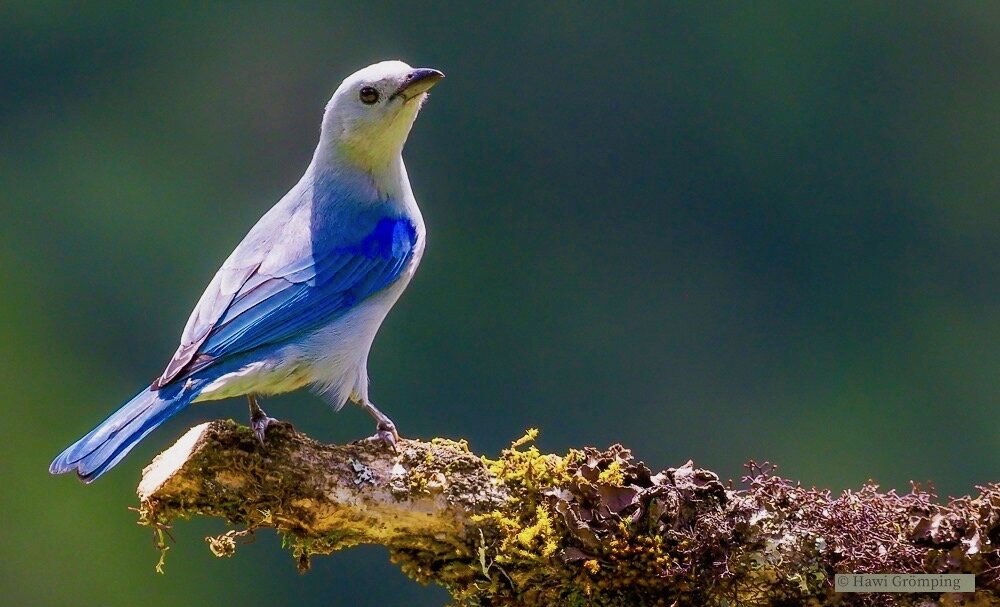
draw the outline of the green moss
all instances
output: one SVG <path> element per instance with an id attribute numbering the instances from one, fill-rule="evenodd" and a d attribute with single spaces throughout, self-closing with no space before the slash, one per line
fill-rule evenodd
<path id="1" fill-rule="evenodd" d="M 282 540 L 282 546 L 290 550 L 295 559 L 298 570 L 304 574 L 310 569 L 312 556 L 333 554 L 333 552 L 358 545 L 360 541 L 356 535 L 346 532 L 337 532 L 328 534 L 321 537 L 304 537 L 291 532 L 285 532 L 281 534 Z"/>
<path id="2" fill-rule="evenodd" d="M 154 542 L 159 554 L 158 560 L 155 566 L 155 571 L 160 574 L 165 574 L 165 563 L 166 555 L 170 548 L 167 542 L 167 538 L 172 538 L 169 532 L 172 517 L 161 510 L 157 509 L 155 505 L 147 501 L 142 501 L 138 508 L 130 508 L 138 513 L 139 519 L 137 523 L 141 526 L 152 527 L 154 536 Z"/>

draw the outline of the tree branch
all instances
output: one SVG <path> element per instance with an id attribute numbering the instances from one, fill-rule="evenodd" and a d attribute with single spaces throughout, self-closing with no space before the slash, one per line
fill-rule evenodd
<path id="1" fill-rule="evenodd" d="M 916 487 L 908 494 L 881 493 L 874 484 L 836 497 L 825 491 L 805 489 L 773 474 L 773 466 L 750 464 L 741 489 L 724 486 L 714 473 L 687 465 L 654 474 L 624 448 L 574 450 L 562 456 L 541 453 L 531 444 L 533 432 L 491 461 L 472 454 L 463 442 L 402 440 L 394 453 L 380 444 L 363 441 L 341 446 L 319 444 L 283 423 L 270 426 L 266 445 L 261 447 L 250 430 L 228 420 L 197 425 L 145 469 L 139 489 L 141 522 L 162 532 L 174 519 L 200 515 L 220 517 L 239 528 L 207 540 L 216 556 L 231 556 L 240 538 L 264 527 L 281 532 L 303 572 L 312 557 L 362 543 L 383 544 L 406 574 L 420 582 L 437 582 L 448 588 L 459 605 L 715 605 L 882 604 L 915 605 L 1000 605 L 1000 484 L 983 485 L 977 498 L 959 498 L 941 506 L 933 495 Z M 977 594 L 837 595 L 832 584 L 834 573 L 976 573 Z"/>

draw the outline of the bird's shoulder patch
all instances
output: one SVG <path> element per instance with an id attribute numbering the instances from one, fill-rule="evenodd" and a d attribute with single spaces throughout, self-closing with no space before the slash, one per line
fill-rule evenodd
<path id="1" fill-rule="evenodd" d="M 239 340 L 249 343 L 252 330 L 263 334 L 268 331 L 258 310 L 267 309 L 269 322 L 278 327 L 291 327 L 297 323 L 281 317 L 291 313 L 289 306 L 305 306 L 295 314 L 300 324 L 338 309 L 351 308 L 396 278 L 411 258 L 417 243 L 417 228 L 408 217 L 382 215 L 364 237 L 349 244 L 330 248 L 327 254 L 311 260 L 313 265 L 305 269 L 293 264 L 287 272 L 279 271 L 270 277 L 250 272 L 248 276 L 241 276 L 241 286 L 229 300 L 227 308 L 189 342 L 182 343 L 162 375 L 151 384 L 151 389 L 157 390 L 175 380 L 212 364 L 220 356 L 234 351 L 234 344 Z M 260 299 L 249 306 L 247 297 Z M 261 290 L 264 284 L 269 285 L 269 289 Z"/>
<path id="2" fill-rule="evenodd" d="M 383 217 L 376 224 L 371 233 L 359 242 L 350 246 L 341 248 L 342 252 L 362 255 L 369 258 L 375 258 L 380 257 L 384 259 L 403 257 L 407 255 L 416 243 L 417 238 L 416 227 L 409 219 L 401 217 Z"/>

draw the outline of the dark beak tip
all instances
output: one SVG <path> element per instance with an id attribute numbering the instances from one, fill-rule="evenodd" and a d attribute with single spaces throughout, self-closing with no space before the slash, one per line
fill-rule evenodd
<path id="1" fill-rule="evenodd" d="M 445 74 L 439 70 L 432 68 L 418 68 L 413 70 L 409 76 L 409 80 L 423 80 L 428 79 L 439 80 L 444 78 Z"/>
<path id="2" fill-rule="evenodd" d="M 416 68 L 411 71 L 390 98 L 391 99 L 400 96 L 408 99 L 425 92 L 435 85 L 439 81 L 445 77 L 444 73 L 438 70 L 431 68 Z"/>

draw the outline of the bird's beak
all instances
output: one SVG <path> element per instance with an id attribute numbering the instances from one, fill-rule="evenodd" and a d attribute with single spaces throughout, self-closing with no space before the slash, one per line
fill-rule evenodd
<path id="1" fill-rule="evenodd" d="M 396 91 L 390 96 L 390 100 L 401 96 L 406 102 L 427 91 L 446 76 L 441 71 L 430 68 L 416 68 L 407 75 L 404 81 Z"/>

